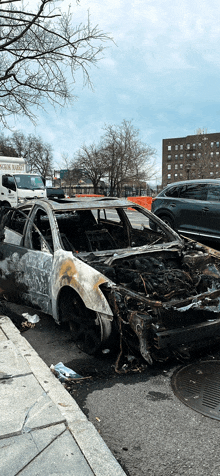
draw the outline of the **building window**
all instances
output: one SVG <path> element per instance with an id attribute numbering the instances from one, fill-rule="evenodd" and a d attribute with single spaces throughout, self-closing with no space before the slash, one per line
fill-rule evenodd
<path id="1" fill-rule="evenodd" d="M 192 155 L 195 159 L 196 155 L 194 152 Z"/>
<path id="2" fill-rule="evenodd" d="M 179 177 L 182 177 L 184 175 L 181 173 L 180 172 Z"/>
<path id="3" fill-rule="evenodd" d="M 170 152 L 171 148 L 171 145 L 168 145 L 168 149 Z"/>
<path id="4" fill-rule="evenodd" d="M 181 150 L 183 150 L 183 144 L 181 144 L 180 147 Z"/>
<path id="5" fill-rule="evenodd" d="M 201 147 L 201 143 L 198 143 L 198 147 L 202 148 Z"/>
<path id="6" fill-rule="evenodd" d="M 175 157 L 176 161 L 178 158 L 178 154 L 176 154 Z"/>
<path id="7" fill-rule="evenodd" d="M 210 155 L 212 158 L 214 156 L 214 152 L 211 152 Z"/>
<path id="8" fill-rule="evenodd" d="M 198 153 L 198 158 L 201 158 L 201 153 Z"/>
<path id="9" fill-rule="evenodd" d="M 190 158 L 190 154 L 188 153 L 186 154 L 187 158 Z"/>
<path id="10" fill-rule="evenodd" d="M 214 147 L 214 142 L 211 142 L 210 145 L 212 147 Z"/>
<path id="11" fill-rule="evenodd" d="M 175 150 L 178 150 L 178 145 L 175 145 Z"/>
<path id="12" fill-rule="evenodd" d="M 169 179 L 171 179 L 171 174 L 168 174 L 167 177 Z"/>
<path id="13" fill-rule="evenodd" d="M 167 170 L 171 170 L 171 164 L 168 164 L 167 168 L 169 169 Z"/>
<path id="14" fill-rule="evenodd" d="M 190 149 L 190 144 L 188 142 L 187 147 L 187 149 Z"/>
<path id="15" fill-rule="evenodd" d="M 183 159 L 183 154 L 180 154 L 180 159 Z"/>
<path id="16" fill-rule="evenodd" d="M 210 166 L 213 167 L 213 162 L 210 162 Z"/>
<path id="17" fill-rule="evenodd" d="M 175 164 L 175 170 L 179 169 L 178 168 L 178 164 Z"/>
<path id="18" fill-rule="evenodd" d="M 174 175 L 175 178 L 178 178 L 178 174 L 176 172 Z"/>
<path id="19" fill-rule="evenodd" d="M 219 147 L 219 142 L 216 142 L 216 147 L 220 148 Z"/>
<path id="20" fill-rule="evenodd" d="M 171 160 L 171 155 L 169 154 L 167 158 L 169 160 Z"/>
<path id="21" fill-rule="evenodd" d="M 216 167 L 219 167 L 219 165 L 220 164 L 216 163 Z"/>
<path id="22" fill-rule="evenodd" d="M 213 174 L 213 172 L 210 172 L 210 176 L 214 175 Z"/>
<path id="23" fill-rule="evenodd" d="M 219 151 L 216 151 L 216 155 L 219 155 Z"/>
<path id="24" fill-rule="evenodd" d="M 196 144 L 194 142 L 193 147 L 194 150 L 196 148 Z"/>
<path id="25" fill-rule="evenodd" d="M 180 169 L 183 169 L 183 164 L 181 164 L 183 163 L 179 164 Z"/>

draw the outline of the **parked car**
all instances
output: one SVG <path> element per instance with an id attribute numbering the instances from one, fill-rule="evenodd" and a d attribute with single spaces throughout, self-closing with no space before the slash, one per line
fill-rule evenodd
<path id="1" fill-rule="evenodd" d="M 178 232 L 191 237 L 207 239 L 220 241 L 220 180 L 216 179 L 203 179 L 199 180 L 191 180 L 174 183 L 168 185 L 157 195 L 152 204 L 151 210 L 155 215 L 159 217 L 167 224 Z M 152 222 L 152 227 L 156 227 Z"/>
<path id="2" fill-rule="evenodd" d="M 48 198 L 53 200 L 54 199 L 58 199 L 65 198 L 65 193 L 63 189 L 62 188 L 52 187 L 47 187 L 46 189 L 46 193 Z"/>
<path id="3" fill-rule="evenodd" d="M 0 222 L 0 291 L 8 300 L 29 305 L 53 316 L 57 323 L 68 322 L 72 338 L 82 350 L 92 354 L 103 348 L 110 348 L 111 343 L 120 338 L 120 349 L 128 348 L 127 352 L 139 352 L 148 363 L 152 364 L 154 360 L 165 360 L 170 354 L 187 355 L 191 349 L 207 345 L 209 341 L 220 337 L 220 318 L 219 314 L 220 296 L 220 253 L 194 241 L 181 239 L 179 235 L 148 210 L 130 201 L 110 197 L 96 198 L 89 197 L 54 201 L 46 199 L 29 201 L 19 207 L 2 210 Z M 149 228 L 149 220 L 155 224 L 155 231 Z"/>

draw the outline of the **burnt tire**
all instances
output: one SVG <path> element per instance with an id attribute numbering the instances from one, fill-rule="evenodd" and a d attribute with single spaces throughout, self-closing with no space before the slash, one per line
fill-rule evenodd
<path id="1" fill-rule="evenodd" d="M 95 355 L 101 350 L 111 333 L 111 329 L 112 321 L 105 319 L 97 312 L 92 311 L 87 308 L 86 307 L 80 297 L 75 293 L 69 293 L 65 293 L 60 302 L 61 317 L 63 315 L 63 320 L 68 321 L 72 339 L 80 350 L 90 355 Z"/>

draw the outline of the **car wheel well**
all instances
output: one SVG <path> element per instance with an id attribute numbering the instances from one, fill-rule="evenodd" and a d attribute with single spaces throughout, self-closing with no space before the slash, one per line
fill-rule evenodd
<path id="1" fill-rule="evenodd" d="M 5 201 L 3 201 L 2 203 L 1 201 L 1 206 L 4 207 L 11 208 L 11 204 L 9 202 Z"/>
<path id="2" fill-rule="evenodd" d="M 58 308 L 59 322 L 64 323 L 62 322 L 67 322 L 71 319 L 72 309 L 71 303 L 75 300 L 79 300 L 80 301 L 82 306 L 85 306 L 80 296 L 79 295 L 72 287 L 68 286 L 64 286 L 60 291 L 58 299 Z"/>

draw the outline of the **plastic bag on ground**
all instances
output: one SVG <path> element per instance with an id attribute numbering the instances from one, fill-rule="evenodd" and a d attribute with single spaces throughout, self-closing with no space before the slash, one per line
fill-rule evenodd
<path id="1" fill-rule="evenodd" d="M 55 374 L 62 383 L 65 382 L 70 381 L 75 379 L 79 379 L 84 378 L 71 369 L 67 367 L 61 362 L 60 362 L 54 366 L 53 363 L 50 367 L 51 371 Z"/>
<path id="2" fill-rule="evenodd" d="M 22 315 L 25 319 L 29 320 L 27 321 L 34 324 L 40 321 L 40 319 L 38 315 L 36 314 L 35 313 L 32 317 L 31 315 L 27 313 L 23 313 Z"/>

